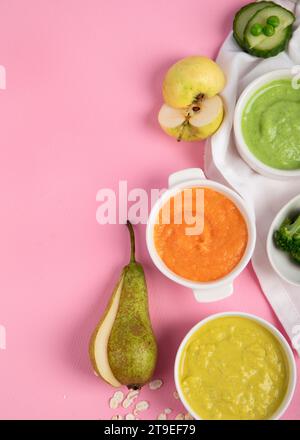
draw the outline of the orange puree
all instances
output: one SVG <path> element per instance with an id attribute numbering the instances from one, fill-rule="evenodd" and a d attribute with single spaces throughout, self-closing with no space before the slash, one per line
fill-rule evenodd
<path id="1" fill-rule="evenodd" d="M 180 207 L 182 219 L 181 225 L 178 220 L 174 221 L 174 212 L 178 212 L 178 205 L 173 196 L 168 203 L 170 207 L 169 224 L 163 224 L 162 213 L 166 205 L 160 210 L 158 221 L 154 228 L 154 238 L 155 246 L 160 257 L 171 271 L 184 278 L 194 281 L 207 282 L 220 279 L 230 273 L 240 261 L 246 249 L 248 237 L 247 226 L 243 216 L 234 203 L 224 195 L 214 190 L 206 188 L 201 188 L 204 192 L 204 227 L 202 233 L 195 235 L 187 235 L 187 228 L 191 228 L 190 220 L 184 221 L 188 216 L 183 212 L 192 207 L 191 215 L 196 216 L 196 188 L 191 188 L 190 193 L 190 202 L 181 194 L 182 203 Z M 203 206 L 201 210 L 197 209 L 199 216 L 203 215 Z"/>

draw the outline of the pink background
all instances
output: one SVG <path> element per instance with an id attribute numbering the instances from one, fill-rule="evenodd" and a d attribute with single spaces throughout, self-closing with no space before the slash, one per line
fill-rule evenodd
<path id="1" fill-rule="evenodd" d="M 109 410 L 108 401 L 114 390 L 93 375 L 87 355 L 87 347 L 90 334 L 102 313 L 123 265 L 127 263 L 129 253 L 126 226 L 97 224 L 95 216 L 97 207 L 96 192 L 103 187 L 117 189 L 119 180 L 128 180 L 128 188 L 160 188 L 166 186 L 167 176 L 176 170 L 203 165 L 203 144 L 178 144 L 163 133 L 156 122 L 156 116 L 162 101 L 160 89 L 163 76 L 168 66 L 178 59 L 193 54 L 215 56 L 222 41 L 230 29 L 234 11 L 246 2 L 239 0 L 190 0 L 188 4 L 181 0 L 112 0 L 108 1 L 90 0 L 2 0 L 0 4 L 0 62 L 7 70 L 7 89 L 0 92 L 1 144 L 0 177 L 1 204 L 0 257 L 0 323 L 7 329 L 7 350 L 0 350 L 0 418 L 88 418 L 99 419 L 110 418 L 116 411 Z M 174 400 L 173 363 L 176 349 L 184 335 L 196 322 L 212 313 L 230 310 L 246 311 L 263 317 L 281 327 L 262 293 L 251 267 L 247 268 L 235 283 L 235 293 L 230 299 L 208 305 L 196 304 L 190 291 L 169 281 L 155 269 L 148 256 L 145 243 L 145 225 L 136 227 L 138 259 L 144 264 L 149 287 L 152 321 L 159 343 L 159 360 L 155 376 L 164 380 L 164 386 L 158 391 L 142 390 L 141 397 L 149 401 L 152 407 L 142 415 L 146 419 L 155 418 L 166 406 L 173 409 L 170 419 L 182 410 L 181 402 Z M 286 419 L 300 419 L 300 386 L 286 415 Z"/>

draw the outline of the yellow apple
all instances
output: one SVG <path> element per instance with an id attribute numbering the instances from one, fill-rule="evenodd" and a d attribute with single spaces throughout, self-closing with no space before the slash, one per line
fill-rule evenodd
<path id="1" fill-rule="evenodd" d="M 224 88 L 226 80 L 223 72 L 216 62 L 209 58 L 202 56 L 191 56 L 177 62 L 168 70 L 163 83 L 163 93 L 164 101 L 170 106 L 176 108 L 183 108 L 191 105 L 197 102 L 199 96 L 210 97 L 217 95 Z"/>

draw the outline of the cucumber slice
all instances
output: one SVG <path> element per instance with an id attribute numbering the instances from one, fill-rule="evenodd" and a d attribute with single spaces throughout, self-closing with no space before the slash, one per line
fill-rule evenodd
<path id="1" fill-rule="evenodd" d="M 267 1 L 261 1 L 259 2 L 255 2 L 248 4 L 240 9 L 236 14 L 234 19 L 233 26 L 233 35 L 238 44 L 244 49 L 244 32 L 247 25 L 249 21 L 253 16 L 255 14 L 262 9 L 268 6 L 274 6 L 275 3 Z"/>
<path id="2" fill-rule="evenodd" d="M 294 23 L 295 17 L 292 12 L 278 5 L 268 6 L 255 13 L 253 17 L 249 21 L 244 32 L 244 45 L 247 51 L 250 53 L 255 49 L 257 56 L 265 57 L 272 56 L 267 53 L 267 51 L 274 53 L 279 53 L 279 48 L 285 47 L 287 39 L 287 35 L 290 32 L 283 32 Z M 264 26 L 266 23 L 268 18 L 274 15 L 278 16 L 280 20 L 280 25 L 276 27 L 274 35 L 270 37 L 268 37 L 263 34 L 256 36 L 252 35 L 251 28 L 254 24 L 258 23 Z"/>
<path id="3" fill-rule="evenodd" d="M 292 35 L 292 24 L 286 28 L 276 32 L 274 36 L 266 38 L 260 45 L 247 50 L 249 54 L 259 57 L 267 58 L 275 56 L 281 52 L 285 50 L 286 46 Z"/>

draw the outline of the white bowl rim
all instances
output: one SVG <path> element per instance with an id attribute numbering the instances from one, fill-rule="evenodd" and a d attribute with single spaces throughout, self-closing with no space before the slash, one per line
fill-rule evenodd
<path id="1" fill-rule="evenodd" d="M 299 177 L 300 175 L 300 169 L 292 170 L 285 170 L 274 168 L 265 164 L 256 157 L 250 150 L 246 143 L 242 132 L 241 121 L 244 108 L 249 100 L 259 89 L 273 80 L 280 79 L 291 78 L 294 76 L 291 71 L 291 69 L 278 69 L 266 73 L 253 80 L 242 92 L 236 104 L 234 116 L 234 132 L 236 140 L 236 146 L 243 158 L 254 170 L 267 176 L 276 178 Z"/>
<path id="2" fill-rule="evenodd" d="M 278 268 L 274 261 L 273 256 L 272 248 L 273 242 L 273 236 L 275 223 L 277 223 L 278 218 L 286 211 L 287 211 L 292 204 L 300 198 L 300 194 L 297 195 L 290 200 L 278 211 L 273 220 L 269 229 L 266 245 L 268 257 L 271 265 L 274 270 L 282 279 L 290 284 L 291 284 L 298 287 L 300 286 L 300 282 L 298 283 L 291 280 L 284 275 Z"/>
<path id="3" fill-rule="evenodd" d="M 148 220 L 146 232 L 146 240 L 148 251 L 152 260 L 158 269 L 166 276 L 173 281 L 186 287 L 193 289 L 207 289 L 219 287 L 230 283 L 242 272 L 249 262 L 253 254 L 256 241 L 256 229 L 254 216 L 245 201 L 238 193 L 222 184 L 205 178 L 184 181 L 166 190 L 160 198 L 156 201 L 151 210 Z M 190 188 L 192 187 L 209 187 L 227 196 L 237 207 L 241 213 L 247 225 L 248 235 L 248 241 L 246 249 L 243 256 L 240 261 L 229 274 L 215 281 L 207 282 L 197 282 L 186 279 L 174 273 L 166 266 L 157 253 L 154 243 L 153 235 L 154 225 L 160 208 L 168 199 L 181 190 Z"/>
<path id="4" fill-rule="evenodd" d="M 197 420 L 203 420 L 191 407 L 185 398 L 181 389 L 179 381 L 179 369 L 182 352 L 187 342 L 196 331 L 208 322 L 224 317 L 244 317 L 256 321 L 271 332 L 277 339 L 285 353 L 288 362 L 289 370 L 289 380 L 286 394 L 278 409 L 268 420 L 279 420 L 288 408 L 294 395 L 297 381 L 297 371 L 296 364 L 293 352 L 288 342 L 281 332 L 272 324 L 263 318 L 256 315 L 244 312 L 230 311 L 213 314 L 200 321 L 191 328 L 181 342 L 177 351 L 174 366 L 174 376 L 176 389 L 183 404 L 189 413 Z"/>

